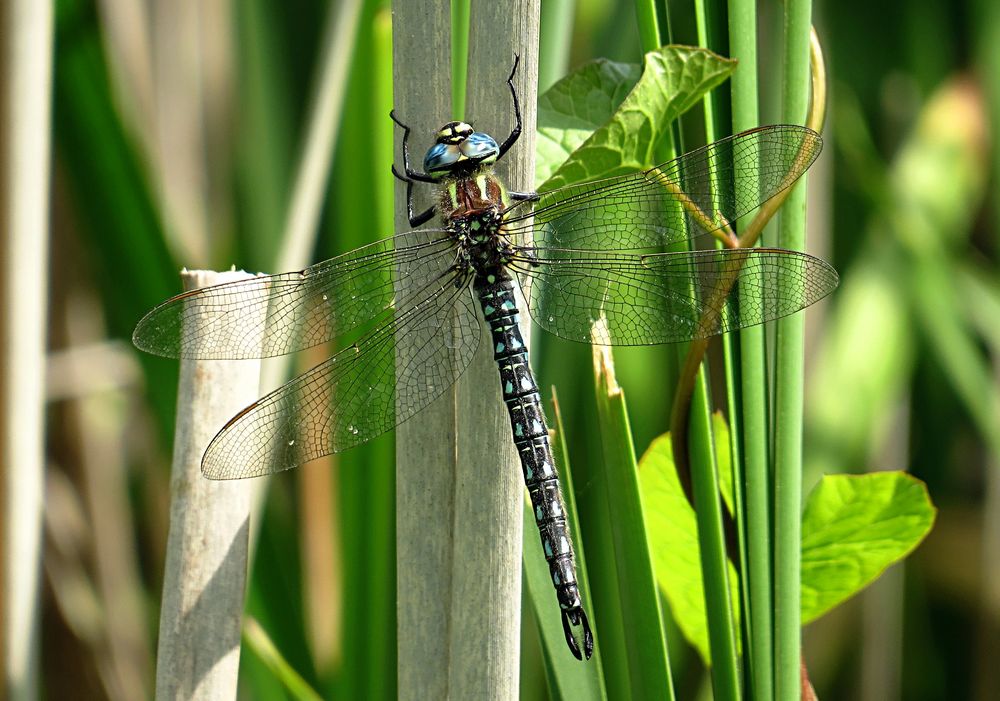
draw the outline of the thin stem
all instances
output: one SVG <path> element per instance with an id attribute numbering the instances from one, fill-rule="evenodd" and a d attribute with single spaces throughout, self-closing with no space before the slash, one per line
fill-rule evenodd
<path id="1" fill-rule="evenodd" d="M 464 119 L 465 115 L 467 87 L 471 0 L 451 0 L 451 35 L 452 39 L 451 54 L 452 96 L 452 115 L 454 119 L 459 120 Z"/>
<path id="2" fill-rule="evenodd" d="M 733 453 L 735 491 L 745 493 L 743 513 L 739 514 L 746 558 L 743 562 L 741 584 L 743 589 L 745 638 L 749 643 L 746 653 L 750 689 L 754 699 L 771 699 L 773 694 L 772 565 L 770 534 L 770 500 L 771 484 L 768 461 L 766 340 L 763 327 L 757 326 L 742 330 L 739 335 L 740 367 L 740 389 L 739 420 L 741 432 L 732 427 L 731 436 L 740 439 L 742 451 Z M 729 0 L 730 55 L 740 61 L 740 68 L 732 78 L 732 126 L 734 133 L 759 125 L 757 35 L 756 6 L 752 0 Z"/>
<path id="3" fill-rule="evenodd" d="M 711 673 L 715 698 L 735 700 L 741 698 L 735 620 L 730 593 L 724 514 L 718 486 L 719 480 L 707 379 L 703 363 L 708 340 L 698 339 L 689 347 L 681 379 L 690 386 L 678 390 L 691 398 L 690 406 L 674 407 L 685 416 L 674 419 L 690 421 L 689 430 L 672 433 L 672 442 L 680 442 L 674 452 L 690 458 L 690 469 L 678 470 L 689 499 L 696 505 L 695 510 L 712 666 Z M 709 40 L 710 8 L 708 0 L 696 0 L 699 40 L 701 45 L 711 48 Z M 709 94 L 705 101 L 706 140 L 716 140 L 714 99 Z M 684 193 L 679 193 L 682 203 L 696 221 L 709 223 L 704 214 Z M 727 224 L 718 234 L 719 246 L 730 247 L 737 241 L 735 235 Z M 712 230 L 714 226 L 704 224 L 705 229 Z"/>
<path id="4" fill-rule="evenodd" d="M 687 415 L 697 371 L 708 346 L 708 339 L 695 339 L 690 344 L 678 382 L 671 414 L 671 435 L 680 438 L 687 429 Z M 762 205 L 754 219 L 737 240 L 726 235 L 719 239 L 730 249 L 753 247 L 764 228 L 795 188 L 789 188 L 780 192 Z M 690 500 L 690 476 L 686 450 L 681 450 L 681 446 L 686 446 L 686 439 L 673 441 L 673 454 L 682 483 Z M 822 53 L 817 42 L 811 53 L 811 59 L 816 62 L 812 67 L 812 84 L 818 86 L 825 86 L 825 70 Z M 738 277 L 738 267 L 720 282 L 712 292 L 713 298 L 724 297 Z M 808 118 L 809 125 L 822 123 L 826 100 L 818 99 L 812 104 Z M 700 221 L 709 221 L 708 216 L 689 198 L 677 197 L 691 216 Z M 715 314 L 711 309 L 713 305 L 707 304 L 709 310 L 699 324 L 703 328 L 710 328 Z M 668 186 L 671 192 L 678 196 L 679 191 Z"/>
<path id="5" fill-rule="evenodd" d="M 660 30 L 655 0 L 634 0 L 637 23 L 640 34 L 640 45 L 643 53 L 655 50 L 661 45 L 660 36 Z"/>
<path id="6" fill-rule="evenodd" d="M 690 433 L 698 439 L 691 441 L 692 485 L 695 503 L 699 545 L 712 664 L 713 693 L 716 699 L 736 700 L 741 698 L 736 645 L 736 634 L 729 587 L 726 536 L 723 523 L 723 509 L 718 487 L 719 483 L 705 370 L 698 370 L 692 404 Z"/>
<path id="7" fill-rule="evenodd" d="M 257 656 L 282 684 L 291 697 L 299 701 L 321 701 L 321 698 L 295 670 L 284 657 L 258 621 L 252 617 L 248 617 L 245 624 L 243 635 L 244 640 Z"/>
<path id="8" fill-rule="evenodd" d="M 678 381 L 671 416 L 672 451 L 679 478 L 690 503 L 695 507 L 689 458 L 689 413 L 696 388 L 696 383 L 701 364 L 708 347 L 708 339 L 697 339 L 691 342 Z M 765 204 L 737 242 L 729 239 L 731 248 L 752 247 L 770 219 L 789 195 L 793 188 L 782 191 Z M 811 49 L 813 85 L 825 87 L 825 70 L 818 40 Z M 817 97 L 810 108 L 809 124 L 822 124 L 825 99 Z M 725 296 L 738 276 L 738 269 L 727 278 L 722 280 L 712 292 L 713 296 Z M 757 532 L 764 553 L 769 553 L 767 533 Z M 735 543 L 728 543 L 728 551 L 731 558 L 738 560 L 739 550 Z M 701 322 L 707 328 L 713 314 L 710 310 Z M 759 560 L 758 565 L 769 570 L 770 560 L 769 554 L 767 561 Z M 707 218 L 703 212 L 692 214 L 697 218 Z M 689 210 L 698 206 L 693 203 L 684 205 Z M 766 459 L 763 472 L 767 474 Z M 756 508 L 748 504 L 748 508 Z M 747 479 L 753 478 L 748 474 Z"/>
<path id="9" fill-rule="evenodd" d="M 800 609 L 801 497 L 804 360 L 804 316 L 797 314 L 777 321 L 775 384 L 775 534 L 775 690 L 778 701 L 796 701 L 801 698 L 801 632 Z M 810 48 L 811 0 L 789 0 L 785 5 L 785 29 L 783 117 L 786 122 L 801 123 L 808 117 L 810 80 L 809 70 Z M 805 192 L 804 178 L 791 190 L 780 222 L 779 245 L 790 250 L 803 250 L 805 243 Z"/>
<path id="10" fill-rule="evenodd" d="M 820 134 L 822 130 L 826 114 L 827 86 L 825 63 L 822 46 L 814 25 L 810 29 L 810 53 L 811 89 L 810 96 L 811 100 L 808 118 L 807 126 Z"/>

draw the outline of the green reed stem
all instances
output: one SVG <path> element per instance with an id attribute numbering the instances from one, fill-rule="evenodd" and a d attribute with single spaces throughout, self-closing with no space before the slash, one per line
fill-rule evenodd
<path id="1" fill-rule="evenodd" d="M 741 532 L 745 541 L 745 557 L 741 581 L 745 610 L 744 624 L 749 644 L 746 654 L 751 688 L 755 699 L 771 699 L 773 694 L 773 638 L 772 559 L 770 521 L 770 503 L 771 481 L 768 460 L 768 431 L 766 341 L 764 326 L 755 326 L 740 331 L 740 389 L 741 405 L 739 413 L 742 433 L 733 425 L 730 436 L 742 443 L 742 451 L 733 450 L 734 482 L 736 493 L 745 493 L 745 512 L 740 515 Z M 737 132 L 758 126 L 759 120 L 757 73 L 757 37 L 756 4 L 751 0 L 729 0 L 730 55 L 741 62 L 731 81 L 733 131 Z"/>
<path id="2" fill-rule="evenodd" d="M 715 699 L 741 699 L 736 620 L 730 595 L 728 557 L 723 521 L 723 507 L 720 500 L 719 482 L 706 369 L 703 360 L 695 381 L 689 416 L 688 440 L 691 478 L 696 514 L 708 630 L 712 664 L 711 671 Z M 699 45 L 714 49 L 711 33 L 713 14 L 721 10 L 713 0 L 695 0 Z M 705 99 L 705 119 L 706 141 L 711 142 L 719 137 L 716 127 L 717 108 L 712 94 Z M 689 349 L 689 354 L 704 355 L 707 344 L 694 341 Z"/>
<path id="3" fill-rule="evenodd" d="M 659 22 L 655 0 L 635 0 L 635 8 L 637 23 L 640 35 L 640 44 L 643 52 L 653 51 L 661 46 L 661 38 Z"/>
<path id="4" fill-rule="evenodd" d="M 711 413 L 704 367 L 698 373 L 691 407 L 690 424 L 690 447 L 691 479 L 695 505 L 698 536 L 712 664 L 711 670 L 714 696 L 717 701 L 741 699 L 735 627 L 728 581 L 728 567 L 718 475 L 711 422 Z"/>
<path id="5" fill-rule="evenodd" d="M 801 313 L 777 321 L 775 395 L 775 683 L 776 698 L 780 701 L 798 701 L 801 697 L 800 672 L 801 649 L 800 636 L 800 556 L 804 322 Z M 805 123 L 809 105 L 811 0 L 788 0 L 785 6 L 785 26 L 783 120 L 792 123 Z M 805 241 L 805 190 L 803 177 L 788 197 L 779 228 L 779 246 L 793 250 L 803 250 Z"/>
<path id="6" fill-rule="evenodd" d="M 465 118 L 465 110 L 467 87 L 471 0 L 451 0 L 451 64 L 452 86 L 452 109 L 453 117 L 460 120 Z"/>

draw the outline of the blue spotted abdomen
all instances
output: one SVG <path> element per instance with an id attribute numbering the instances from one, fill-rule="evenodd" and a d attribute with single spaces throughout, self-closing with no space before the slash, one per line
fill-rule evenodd
<path id="1" fill-rule="evenodd" d="M 509 413 L 515 446 L 519 455 L 536 522 L 560 606 L 567 613 L 580 611 L 581 603 L 575 570 L 573 549 L 567 525 L 565 510 L 537 386 L 528 364 L 528 355 L 519 328 L 519 318 L 510 277 L 501 268 L 497 274 L 482 274 L 476 278 L 475 289 L 493 340 L 494 357 L 500 372 L 502 396 Z"/>

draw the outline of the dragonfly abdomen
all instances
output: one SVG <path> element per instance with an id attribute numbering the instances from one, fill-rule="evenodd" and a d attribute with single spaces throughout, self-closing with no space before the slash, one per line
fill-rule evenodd
<path id="1" fill-rule="evenodd" d="M 491 333 L 495 360 L 500 373 L 502 397 L 509 414 L 515 447 L 519 455 L 544 553 L 563 616 L 564 629 L 570 648 L 581 659 L 580 647 L 570 628 L 583 624 L 583 654 L 590 658 L 593 647 L 593 639 L 583 608 L 576 575 L 573 549 L 566 518 L 566 514 L 537 385 L 529 367 L 527 350 L 520 332 L 520 322 L 511 279 L 501 268 L 498 273 L 477 276 L 475 290 Z"/>

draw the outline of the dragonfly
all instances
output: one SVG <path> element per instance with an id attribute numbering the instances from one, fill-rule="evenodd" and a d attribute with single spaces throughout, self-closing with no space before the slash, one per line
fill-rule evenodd
<path id="1" fill-rule="evenodd" d="M 542 328 L 564 339 L 601 345 L 626 346 L 683 342 L 729 332 L 798 312 L 831 292 L 839 282 L 836 271 L 824 261 L 801 252 L 769 248 L 724 249 L 691 246 L 733 226 L 793 184 L 818 157 L 823 142 L 815 131 L 796 125 L 774 125 L 739 133 L 649 169 L 538 192 L 510 192 L 494 172 L 494 164 L 513 148 L 521 135 L 522 119 L 515 81 L 517 58 L 506 82 L 511 95 L 514 126 L 502 143 L 459 120 L 442 125 L 418 170 L 410 160 L 410 128 L 393 113 L 389 116 L 402 130 L 402 171 L 392 165 L 392 173 L 406 184 L 407 217 L 414 228 L 298 271 L 257 277 L 186 292 L 155 307 L 138 323 L 133 340 L 139 349 L 171 358 L 224 359 L 268 358 L 297 351 L 355 334 L 356 338 L 325 361 L 243 409 L 218 432 L 203 455 L 202 473 L 213 480 L 269 475 L 362 444 L 414 417 L 458 379 L 487 336 L 499 373 L 500 389 L 558 603 L 568 649 L 578 660 L 593 656 L 594 635 L 582 602 L 566 510 L 538 388 L 521 330 L 523 310 Z M 435 188 L 436 203 L 422 212 L 413 207 L 416 185 Z"/>

